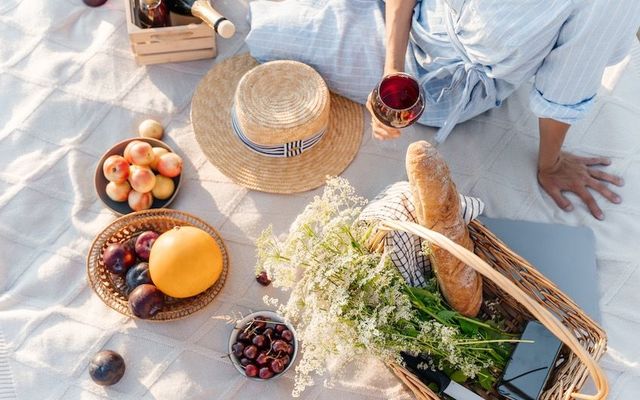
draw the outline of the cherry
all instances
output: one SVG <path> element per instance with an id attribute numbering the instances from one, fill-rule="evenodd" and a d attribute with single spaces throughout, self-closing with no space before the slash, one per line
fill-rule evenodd
<path id="1" fill-rule="evenodd" d="M 241 343 L 237 342 L 232 347 L 233 354 L 237 357 L 242 357 L 244 349 L 245 349 L 245 345 Z"/>
<path id="2" fill-rule="evenodd" d="M 274 376 L 273 372 L 267 367 L 264 367 L 260 369 L 259 373 L 259 377 L 262 379 L 268 379 Z"/>
<path id="3" fill-rule="evenodd" d="M 252 345 L 249 345 L 251 346 L 247 346 L 244 350 L 243 353 L 245 357 L 252 360 L 255 359 L 258 353 L 258 350 L 256 346 Z"/>
<path id="4" fill-rule="evenodd" d="M 252 324 L 255 329 L 260 330 L 265 329 L 266 327 L 265 317 L 258 316 L 254 318 L 253 324 Z"/>
<path id="5" fill-rule="evenodd" d="M 275 373 L 280 373 L 284 370 L 285 366 L 285 365 L 282 359 L 275 359 L 271 361 L 270 365 L 270 369 Z"/>
<path id="6" fill-rule="evenodd" d="M 281 358 L 285 366 L 289 364 L 290 362 L 290 357 L 289 355 L 285 355 L 282 357 Z"/>
<path id="7" fill-rule="evenodd" d="M 287 352 L 287 343 L 282 340 L 277 340 L 272 343 L 272 350 L 276 352 Z"/>
<path id="8" fill-rule="evenodd" d="M 257 335 L 252 339 L 252 343 L 258 347 L 262 347 L 265 345 L 266 339 L 264 335 Z"/>
<path id="9" fill-rule="evenodd" d="M 267 271 L 262 271 L 261 273 L 256 276 L 256 280 L 262 285 L 264 286 L 268 286 L 271 282 L 266 272 Z"/>
<path id="10" fill-rule="evenodd" d="M 270 357 L 267 356 L 266 352 L 261 352 L 256 359 L 256 363 L 261 367 L 267 365 L 268 362 Z"/>
<path id="11" fill-rule="evenodd" d="M 281 324 L 277 324 L 275 327 L 275 331 L 280 334 L 285 330 L 288 328 L 285 325 Z"/>
<path id="12" fill-rule="evenodd" d="M 251 377 L 255 377 L 258 373 L 258 369 L 255 365 L 251 364 L 248 364 L 245 368 L 245 372 L 246 376 Z"/>
<path id="13" fill-rule="evenodd" d="M 281 334 L 282 339 L 283 339 L 288 342 L 291 342 L 293 339 L 293 333 L 289 330 L 284 330 Z"/>
<path id="14" fill-rule="evenodd" d="M 251 360 L 247 359 L 249 358 L 242 358 L 240 359 L 240 363 L 241 365 L 246 367 L 247 366 L 250 364 L 251 364 Z"/>
<path id="15" fill-rule="evenodd" d="M 244 332 L 240 332 L 237 337 L 237 340 L 241 342 L 250 342 L 251 340 L 249 333 L 242 331 Z"/>

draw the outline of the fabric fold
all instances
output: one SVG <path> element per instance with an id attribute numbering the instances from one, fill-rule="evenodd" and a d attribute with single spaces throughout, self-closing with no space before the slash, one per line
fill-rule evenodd
<path id="1" fill-rule="evenodd" d="M 596 101 L 596 95 L 575 104 L 562 104 L 554 102 L 545 98 L 543 94 L 534 86 L 531 90 L 529 97 L 531 109 L 536 116 L 540 118 L 549 118 L 572 125 L 579 121 L 592 107 Z"/>

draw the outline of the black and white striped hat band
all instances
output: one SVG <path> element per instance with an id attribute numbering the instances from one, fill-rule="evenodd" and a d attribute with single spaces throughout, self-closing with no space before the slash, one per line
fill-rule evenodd
<path id="1" fill-rule="evenodd" d="M 297 156 L 308 150 L 320 141 L 326 131 L 326 127 L 317 133 L 307 139 L 295 141 L 279 145 L 259 145 L 250 140 L 244 133 L 239 123 L 234 105 L 231 110 L 231 121 L 233 130 L 243 144 L 253 151 L 264 156 L 284 158 Z"/>

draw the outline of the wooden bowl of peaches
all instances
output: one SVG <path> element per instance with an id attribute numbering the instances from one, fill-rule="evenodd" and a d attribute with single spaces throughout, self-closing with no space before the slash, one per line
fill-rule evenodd
<path id="1" fill-rule="evenodd" d="M 170 146 L 157 139 L 145 137 L 137 137 L 128 139 L 118 143 L 104 153 L 97 165 L 94 178 L 96 192 L 103 203 L 116 213 L 122 215 L 137 211 L 168 207 L 174 200 L 180 187 L 183 164 L 182 158 L 172 150 Z"/>

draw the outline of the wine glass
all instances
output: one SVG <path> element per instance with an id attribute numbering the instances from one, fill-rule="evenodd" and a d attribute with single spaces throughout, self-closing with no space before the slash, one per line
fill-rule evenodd
<path id="1" fill-rule="evenodd" d="M 424 110 L 424 98 L 420 87 L 418 81 L 411 76 L 405 73 L 396 73 L 385 76 L 373 91 L 371 98 L 371 107 L 376 118 L 385 125 L 395 128 L 403 128 L 409 126 L 419 119 Z"/>

